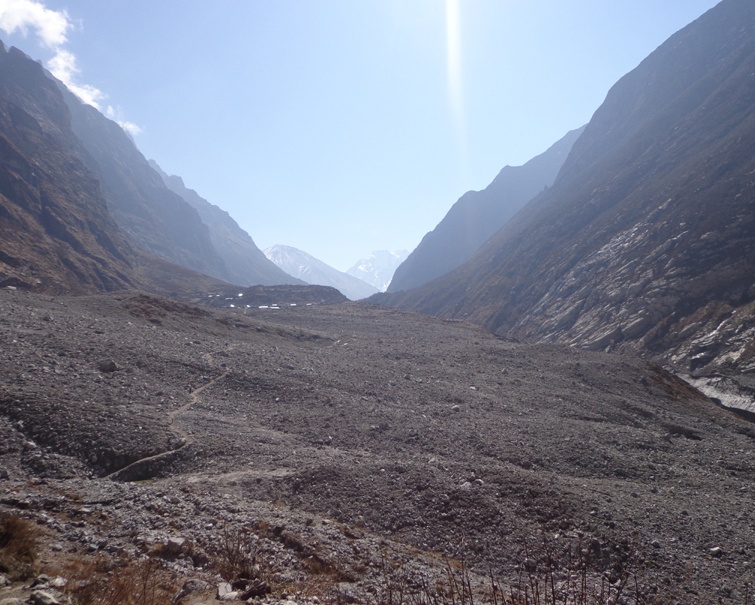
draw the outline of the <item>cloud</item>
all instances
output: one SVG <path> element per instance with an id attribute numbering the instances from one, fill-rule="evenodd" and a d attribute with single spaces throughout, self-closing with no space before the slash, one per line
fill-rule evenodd
<path id="1" fill-rule="evenodd" d="M 75 55 L 64 47 L 68 41 L 67 33 L 74 26 L 66 10 L 58 11 L 49 9 L 36 0 L 0 0 L 0 29 L 9 34 L 19 32 L 26 37 L 31 30 L 40 44 L 54 52 L 53 57 L 47 61 L 46 65 L 49 71 L 83 102 L 103 111 L 100 104 L 108 96 L 94 86 L 77 82 L 80 74 Z M 107 116 L 115 121 L 132 136 L 138 134 L 142 131 L 137 125 L 120 118 L 120 112 L 109 106 L 105 111 Z"/>
<path id="2" fill-rule="evenodd" d="M 42 4 L 33 0 L 4 0 L 0 5 L 0 28 L 9 34 L 20 31 L 25 37 L 30 29 L 34 30 L 37 38 L 43 46 L 52 49 L 56 49 L 67 42 L 67 32 L 72 25 L 66 11 L 56 11 L 48 9 Z"/>
<path id="3" fill-rule="evenodd" d="M 104 113 L 107 117 L 120 125 L 122 129 L 132 136 L 136 136 L 142 132 L 142 129 L 135 123 L 127 121 L 122 118 L 120 109 L 115 108 L 112 106 L 108 106 Z"/>
<path id="4" fill-rule="evenodd" d="M 69 51 L 62 49 L 57 49 L 55 55 L 47 63 L 47 67 L 53 75 L 66 85 L 66 87 L 85 103 L 91 105 L 100 110 L 99 102 L 105 99 L 106 95 L 101 91 L 95 87 L 87 84 L 79 84 L 74 80 L 79 73 L 79 69 L 76 62 L 76 57 Z"/>

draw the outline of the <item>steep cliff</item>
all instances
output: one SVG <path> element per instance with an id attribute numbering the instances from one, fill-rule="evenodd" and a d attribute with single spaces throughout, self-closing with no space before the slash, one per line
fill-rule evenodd
<path id="1" fill-rule="evenodd" d="M 83 151 L 71 128 L 71 117 L 61 93 L 39 65 L 15 48 L 8 49 L 0 42 L 0 192 L 0 285 L 33 288 L 51 292 L 77 292 L 111 290 L 134 284 L 134 251 L 122 235 L 110 215 L 98 182 L 80 158 Z"/>
<path id="2" fill-rule="evenodd" d="M 242 286 L 257 285 L 302 284 L 305 283 L 284 272 L 268 259 L 256 245 L 250 235 L 240 227 L 227 212 L 203 198 L 195 191 L 186 187 L 181 177 L 165 173 L 154 161 L 149 161 L 150 165 L 160 176 L 165 184 L 170 190 L 179 195 L 196 210 L 209 232 L 210 241 L 220 256 L 226 268 L 226 280 Z"/>
<path id="3" fill-rule="evenodd" d="M 132 243 L 150 254 L 217 278 L 227 280 L 229 276 L 226 266 L 210 241 L 209 231 L 196 210 L 178 195 L 168 189 L 129 137 L 118 124 L 108 119 L 93 107 L 83 104 L 59 82 L 60 89 L 71 113 L 73 130 L 86 152 L 82 156 L 83 161 L 100 182 L 101 188 L 113 218 Z"/>

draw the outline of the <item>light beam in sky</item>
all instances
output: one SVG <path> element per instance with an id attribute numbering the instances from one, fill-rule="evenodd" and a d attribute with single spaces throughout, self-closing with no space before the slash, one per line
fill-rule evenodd
<path id="1" fill-rule="evenodd" d="M 462 75 L 460 0 L 446 0 L 446 57 L 448 96 L 461 164 L 462 174 L 465 179 L 469 172 L 467 167 L 468 159 L 467 138 L 464 105 Z"/>

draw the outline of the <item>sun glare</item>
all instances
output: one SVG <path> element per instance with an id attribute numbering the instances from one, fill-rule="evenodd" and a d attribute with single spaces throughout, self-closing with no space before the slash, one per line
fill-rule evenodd
<path id="1" fill-rule="evenodd" d="M 464 172 L 466 173 L 467 152 L 462 77 L 461 32 L 460 7 L 460 0 L 446 0 L 446 49 L 447 81 L 449 102 Z"/>

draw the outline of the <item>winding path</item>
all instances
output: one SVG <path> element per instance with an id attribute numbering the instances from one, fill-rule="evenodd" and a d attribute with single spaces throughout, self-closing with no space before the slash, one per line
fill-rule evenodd
<path id="1" fill-rule="evenodd" d="M 175 423 L 178 416 L 184 413 L 199 401 L 199 396 L 204 390 L 213 385 L 225 377 L 229 371 L 225 371 L 208 382 L 190 392 L 188 402 L 177 409 L 169 413 L 168 417 L 169 421 L 169 429 L 182 441 L 181 445 L 174 449 L 169 450 L 149 456 L 141 458 L 103 477 L 105 479 L 118 479 L 118 475 L 133 469 L 139 465 L 141 465 L 174 455 L 194 442 L 194 438 Z"/>

